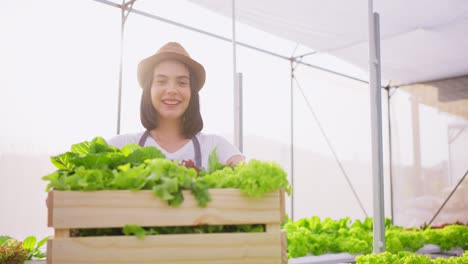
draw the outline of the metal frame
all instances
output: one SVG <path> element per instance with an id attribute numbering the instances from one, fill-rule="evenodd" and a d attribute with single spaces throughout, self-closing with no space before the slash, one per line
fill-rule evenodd
<path id="1" fill-rule="evenodd" d="M 241 85 L 242 75 L 237 73 L 236 64 L 236 45 L 238 45 L 270 55 L 290 61 L 291 65 L 291 182 L 294 186 L 294 130 L 293 109 L 294 69 L 298 64 L 337 75 L 346 78 L 356 81 L 370 84 L 371 90 L 371 114 L 372 132 L 373 162 L 374 188 L 374 237 L 374 252 L 381 252 L 385 247 L 384 220 L 383 201 L 383 170 L 382 137 L 381 102 L 381 88 L 386 88 L 381 86 L 380 73 L 380 50 L 379 19 L 378 14 L 373 12 L 372 0 L 369 0 L 369 34 L 371 41 L 369 42 L 370 48 L 370 82 L 345 74 L 307 63 L 303 62 L 302 58 L 308 55 L 317 54 L 317 52 L 313 52 L 294 57 L 295 56 L 288 57 L 263 49 L 256 47 L 237 41 L 235 35 L 235 25 L 236 21 L 235 12 L 235 0 L 232 0 L 232 39 L 218 35 L 193 27 L 147 13 L 133 8 L 134 0 L 126 2 L 122 0 L 122 6 L 107 0 L 93 0 L 95 1 L 121 9 L 122 13 L 121 36 L 121 45 L 119 81 L 117 134 L 120 134 L 120 122 L 121 100 L 123 57 L 123 44 L 125 23 L 129 13 L 134 13 L 203 34 L 221 40 L 232 42 L 233 48 L 233 70 L 235 93 L 235 138 L 236 144 L 242 152 L 242 83 Z M 291 197 L 291 207 L 292 217 L 294 217 L 294 192 Z M 346 175 L 344 168 L 342 171 L 347 179 L 351 189 L 352 185 Z M 391 201 L 391 206 L 393 210 L 393 201 Z M 326 135 L 323 130 L 322 132 L 326 139 Z M 329 146 L 333 152 L 333 149 L 329 143 Z M 392 166 L 390 157 L 390 167 Z M 296 66 L 292 65 L 296 62 Z"/>
<path id="2" fill-rule="evenodd" d="M 305 56 L 303 55 L 296 57 L 289 57 L 270 51 L 263 49 L 241 42 L 237 41 L 233 42 L 232 38 L 228 38 L 220 35 L 215 34 L 193 27 L 171 20 L 132 8 L 131 12 L 139 15 L 170 24 L 176 26 L 208 36 L 221 40 L 228 42 L 234 43 L 237 45 L 266 54 L 289 61 L 293 60 L 298 63 L 305 66 L 320 70 L 338 75 L 346 78 L 365 83 L 369 83 L 368 81 L 349 75 L 342 73 L 337 72 L 330 69 L 325 68 L 301 61 L 297 58 Z M 123 8 L 127 10 L 128 8 L 119 5 L 107 0 L 92 0 L 94 1 L 121 9 Z"/>
<path id="3" fill-rule="evenodd" d="M 368 217 L 368 214 L 364 207 L 364 206 L 360 199 L 358 194 L 355 189 L 342 164 L 338 157 L 337 153 L 335 151 L 333 146 L 324 129 L 313 108 L 313 107 L 307 99 L 304 90 L 297 79 L 293 74 L 293 78 L 296 82 L 297 86 L 309 109 L 313 117 L 315 122 L 319 128 L 321 133 L 335 160 L 353 194 L 363 213 L 365 217 Z M 293 72 L 295 69 L 293 67 Z"/>
<path id="4" fill-rule="evenodd" d="M 237 65 L 236 42 L 236 19 L 235 10 L 236 12 L 235 4 L 235 0 L 231 0 L 232 4 L 232 37 L 233 59 L 233 70 L 234 92 L 234 142 L 236 147 L 243 153 L 243 109 L 242 86 L 242 74 L 237 72 Z"/>
<path id="5" fill-rule="evenodd" d="M 389 143 L 388 141 L 389 147 L 389 165 L 390 195 L 390 200 L 391 202 L 390 211 L 391 222 L 393 225 L 394 221 L 394 213 L 393 198 L 394 200 L 393 191 L 393 155 L 392 140 L 392 136 L 391 109 L 391 98 L 394 92 L 391 91 L 397 91 L 397 88 L 393 88 L 389 86 L 388 85 L 385 89 L 387 90 L 387 117 L 388 125 Z"/>
<path id="6" fill-rule="evenodd" d="M 368 0 L 369 38 L 369 54 L 371 106 L 372 151 L 373 191 L 373 253 L 379 253 L 385 251 L 385 229 L 384 198 L 383 162 L 382 123 L 381 88 L 381 75 L 380 44 L 380 22 L 378 13 L 373 12 L 373 0 Z"/>
<path id="7" fill-rule="evenodd" d="M 131 0 L 127 2 L 124 0 L 122 0 L 121 11 L 121 28 L 120 51 L 120 55 L 119 74 L 118 95 L 117 118 L 117 135 L 121 134 L 120 133 L 121 110 L 122 85 L 123 67 L 123 58 L 124 42 L 124 38 L 125 24 L 129 14 L 130 14 L 134 3 L 137 0 Z"/>
<path id="8" fill-rule="evenodd" d="M 291 60 L 290 63 L 290 118 L 290 169 L 291 173 L 290 176 L 291 186 L 293 186 L 292 190 L 291 191 L 291 218 L 294 222 L 295 219 L 294 212 L 294 156 L 294 84 L 293 82 L 295 78 L 294 76 L 294 72 L 296 66 L 294 66 L 294 60 Z"/>

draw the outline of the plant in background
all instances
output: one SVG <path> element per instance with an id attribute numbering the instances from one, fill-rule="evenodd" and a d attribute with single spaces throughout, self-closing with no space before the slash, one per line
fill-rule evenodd
<path id="1" fill-rule="evenodd" d="M 37 238 L 34 236 L 28 236 L 23 242 L 23 249 L 28 253 L 28 257 L 27 260 L 38 259 L 44 259 L 46 256 L 45 252 L 43 252 L 39 249 L 48 241 L 49 237 L 44 238 L 38 242 L 37 243 Z"/>
<path id="2" fill-rule="evenodd" d="M 439 245 L 442 250 L 448 250 L 454 247 L 460 247 L 467 251 L 468 247 L 468 226 L 460 225 L 447 225 L 442 228 L 435 229 L 429 228 L 423 231 L 426 241 L 431 244 Z"/>
<path id="3" fill-rule="evenodd" d="M 49 237 L 43 239 L 37 243 L 37 238 L 33 236 L 29 236 L 22 242 L 12 238 L 8 236 L 0 236 L 0 264 L 23 264 L 23 262 L 27 260 L 38 259 L 44 259 L 46 255 L 40 249 L 47 241 Z"/>
<path id="4" fill-rule="evenodd" d="M 347 252 L 353 254 L 368 254 L 372 252 L 372 239 L 373 235 L 372 230 L 372 218 L 366 218 L 364 221 L 358 220 L 351 222 L 348 216 L 339 220 L 334 220 L 330 218 L 326 218 L 322 220 L 317 216 L 300 219 L 294 222 L 290 219 L 281 227 L 287 232 L 288 250 L 288 256 L 294 258 L 306 256 L 307 254 L 320 255 L 324 253 L 334 253 Z M 468 250 L 468 226 L 460 225 L 446 225 L 442 228 L 434 229 L 427 227 L 424 229 L 405 229 L 402 227 L 392 225 L 390 219 L 385 219 L 386 235 L 386 250 L 390 253 L 398 253 L 404 251 L 416 252 L 426 244 L 433 244 L 438 246 L 443 250 L 448 250 L 458 247 Z M 375 257 L 382 260 L 387 257 L 392 258 L 396 257 L 392 255 L 385 255 L 382 257 Z M 372 260 L 368 263 L 388 263 L 386 262 L 372 262 Z M 414 258 L 411 254 L 408 259 Z"/>
<path id="5" fill-rule="evenodd" d="M 22 247 L 22 246 L 21 242 L 14 240 L 8 240 L 5 244 L 0 247 L 0 263 L 11 264 L 20 264 L 24 262 L 24 261 L 28 259 L 28 254 Z"/>
<path id="6" fill-rule="evenodd" d="M 465 252 L 461 257 L 440 258 L 432 259 L 425 255 L 420 255 L 413 253 L 405 251 L 400 251 L 402 252 L 394 253 L 386 252 L 378 254 L 371 254 L 358 256 L 356 259 L 356 264 L 393 264 L 391 263 L 400 264 L 398 263 L 407 264 L 405 263 L 412 264 L 463 264 L 468 263 L 468 252 Z"/>
<path id="7" fill-rule="evenodd" d="M 3 236 L 1 237 L 0 238 L 0 263 L 5 264 L 21 264 L 26 260 L 28 260 L 28 252 L 22 247 L 22 243 L 19 241 L 11 238 L 9 237 Z"/>

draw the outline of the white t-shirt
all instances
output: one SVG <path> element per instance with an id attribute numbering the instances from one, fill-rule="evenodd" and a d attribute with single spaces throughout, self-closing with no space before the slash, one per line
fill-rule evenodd
<path id="1" fill-rule="evenodd" d="M 226 165 L 228 159 L 236 155 L 242 155 L 242 153 L 225 139 L 219 136 L 204 134 L 200 132 L 196 136 L 199 141 L 201 154 L 202 166 L 203 168 L 208 169 L 208 158 L 214 148 L 217 148 L 218 161 Z M 150 136 L 148 136 L 143 146 L 155 146 L 165 155 L 167 159 L 174 160 L 187 160 L 189 159 L 195 162 L 195 152 L 192 140 L 188 141 L 186 144 L 176 151 L 171 153 L 168 152 L 158 145 L 158 143 Z M 120 148 L 129 143 L 138 143 L 144 132 L 119 135 L 107 140 L 108 144 Z"/>

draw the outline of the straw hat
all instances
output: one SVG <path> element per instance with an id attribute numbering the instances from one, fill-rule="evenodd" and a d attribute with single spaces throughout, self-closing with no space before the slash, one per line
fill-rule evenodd
<path id="1" fill-rule="evenodd" d="M 152 76 L 155 65 L 165 60 L 170 59 L 174 59 L 182 62 L 188 66 L 191 73 L 195 75 L 197 82 L 197 89 L 200 90 L 203 86 L 205 82 L 206 75 L 204 67 L 199 63 L 191 58 L 187 52 L 179 43 L 175 42 L 169 42 L 163 46 L 153 55 L 141 61 L 138 66 L 138 80 L 141 87 L 143 87 L 146 79 Z"/>

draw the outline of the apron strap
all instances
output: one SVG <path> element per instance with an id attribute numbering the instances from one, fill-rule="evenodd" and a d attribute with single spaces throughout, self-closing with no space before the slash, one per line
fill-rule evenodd
<path id="1" fill-rule="evenodd" d="M 201 150 L 199 141 L 195 135 L 192 139 L 193 145 L 194 145 L 195 159 L 195 165 L 198 167 L 196 168 L 201 168 L 202 163 L 201 154 Z"/>
<path id="2" fill-rule="evenodd" d="M 150 134 L 150 130 L 146 130 L 139 140 L 138 145 L 140 145 L 142 147 L 144 146 L 147 139 Z"/>
<path id="3" fill-rule="evenodd" d="M 194 145 L 195 159 L 195 165 L 199 168 L 201 168 L 202 162 L 201 154 L 201 150 L 199 141 L 195 135 L 192 139 L 193 147 Z M 139 140 L 138 145 L 140 145 L 142 147 L 144 146 L 147 139 L 150 134 L 150 130 L 146 130 L 143 134 Z"/>

